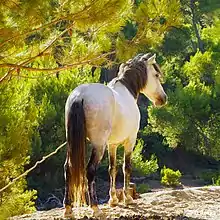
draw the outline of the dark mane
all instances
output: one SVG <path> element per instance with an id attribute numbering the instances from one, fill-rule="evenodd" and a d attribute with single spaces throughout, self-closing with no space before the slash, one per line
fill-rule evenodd
<path id="1" fill-rule="evenodd" d="M 147 82 L 147 69 L 145 63 L 142 61 L 136 61 L 135 64 L 131 62 L 132 63 L 124 64 L 118 75 L 118 79 L 117 81 L 121 82 L 130 92 L 134 97 L 136 99 L 138 96 L 140 92 L 145 86 Z"/>
<path id="2" fill-rule="evenodd" d="M 124 86 L 128 89 L 136 100 L 140 92 L 145 86 L 147 82 L 147 71 L 146 64 L 141 60 L 139 59 L 144 55 L 142 54 L 138 54 L 136 57 L 126 63 L 121 65 L 119 70 L 118 77 L 117 81 L 121 82 Z M 148 54 L 149 58 L 151 55 L 152 54 Z"/>
<path id="3" fill-rule="evenodd" d="M 113 85 L 117 83 L 117 82 L 121 82 L 129 91 L 133 96 L 136 100 L 137 99 L 140 92 L 146 85 L 147 81 L 147 68 L 145 62 L 147 60 L 153 55 L 149 53 L 144 56 L 145 60 L 141 59 L 144 54 L 139 54 L 125 63 L 121 64 L 119 68 L 118 76 L 112 80 L 109 84 L 109 85 Z M 158 74 L 162 75 L 162 73 L 158 64 L 154 63 L 152 64 L 155 70 Z"/>

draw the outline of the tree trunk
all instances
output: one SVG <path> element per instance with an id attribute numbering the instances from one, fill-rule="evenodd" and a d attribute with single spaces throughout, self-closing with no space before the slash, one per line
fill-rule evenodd
<path id="1" fill-rule="evenodd" d="M 192 22 L 195 33 L 197 40 L 197 44 L 199 49 L 203 54 L 204 52 L 204 45 L 199 32 L 197 25 L 197 21 L 195 13 L 195 3 L 194 1 L 196 0 L 190 0 L 190 7 L 192 14 Z"/>

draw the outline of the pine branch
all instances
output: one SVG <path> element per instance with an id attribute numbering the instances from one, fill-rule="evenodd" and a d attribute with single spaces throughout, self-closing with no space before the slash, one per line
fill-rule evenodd
<path id="1" fill-rule="evenodd" d="M 52 21 L 39 27 L 32 30 L 28 31 L 24 33 L 19 34 L 11 37 L 12 38 L 9 38 L 1 43 L 0 44 L 0 48 L 10 41 L 20 37 L 22 37 L 29 34 L 37 31 L 43 28 L 50 26 L 59 22 L 63 20 L 67 19 L 67 15 L 66 17 L 62 17 L 58 19 Z"/>
<path id="2" fill-rule="evenodd" d="M 82 10 L 73 14 L 67 15 L 69 16 L 64 16 L 57 19 L 55 19 L 52 21 L 46 24 L 42 25 L 39 27 L 29 31 L 27 31 L 24 33 L 19 34 L 11 37 L 12 38 L 9 38 L 1 43 L 0 44 L 0 48 L 4 45 L 10 41 L 20 37 L 22 37 L 34 32 L 41 30 L 43 28 L 48 27 L 59 22 L 63 20 L 70 20 L 74 21 L 74 19 L 76 20 L 81 18 L 80 15 L 90 9 L 93 4 L 94 1 L 97 1 L 95 0 L 93 0 L 90 5 L 85 6 Z"/>
<path id="3" fill-rule="evenodd" d="M 57 36 L 52 40 L 48 46 L 39 53 L 33 57 L 32 57 L 25 61 L 19 64 L 16 64 L 22 66 L 27 64 L 39 57 L 44 55 L 47 50 L 48 52 L 49 47 L 50 49 L 52 45 L 65 33 L 70 29 L 72 28 L 73 24 L 71 25 Z M 8 71 L 1 79 L 0 77 L 0 82 L 4 81 L 7 77 L 11 75 L 14 71 L 18 69 L 19 68 L 13 68 L 13 69 Z"/>
<path id="4" fill-rule="evenodd" d="M 50 49 L 57 40 L 61 37 L 62 37 L 62 35 L 72 28 L 73 24 L 71 25 L 62 32 L 52 40 L 46 48 L 45 48 L 39 53 L 33 57 L 32 57 L 25 61 L 19 64 L 20 65 L 22 66 L 27 64 L 39 57 L 43 56 L 48 49 Z"/>
<path id="5" fill-rule="evenodd" d="M 54 68 L 35 68 L 21 65 L 17 64 L 13 64 L 9 63 L 0 64 L 0 68 L 12 68 L 16 70 L 24 69 L 24 70 L 40 72 L 53 72 L 70 69 L 77 66 L 88 64 L 93 64 L 91 63 L 107 56 L 115 53 L 115 51 L 113 51 L 108 53 L 102 54 L 94 58 L 93 59 L 80 61 L 72 64 L 67 65 Z M 0 83 L 8 76 L 10 71 L 1 78 L 0 79 Z M 26 78 L 36 78 L 34 77 L 23 77 Z M 44 76 L 47 76 L 52 74 L 48 74 Z M 38 78 L 40 78 L 39 77 L 35 77 Z M 43 76 L 39 76 L 41 77 Z"/>
<path id="6" fill-rule="evenodd" d="M 4 81 L 10 74 L 10 71 L 7 71 L 9 72 L 5 72 L 7 73 L 2 77 L 0 79 L 0 83 Z"/>

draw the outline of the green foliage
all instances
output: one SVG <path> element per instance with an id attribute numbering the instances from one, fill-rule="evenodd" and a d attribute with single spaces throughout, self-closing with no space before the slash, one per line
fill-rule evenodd
<path id="1" fill-rule="evenodd" d="M 213 184 L 216 186 L 220 186 L 220 174 L 219 176 L 215 178 L 214 176 L 213 180 Z"/>
<path id="2" fill-rule="evenodd" d="M 154 49 L 158 47 L 161 43 L 167 31 L 174 27 L 180 26 L 182 23 L 182 16 L 180 8 L 181 6 L 179 0 L 165 0 L 159 1 L 160 0 L 149 1 L 144 1 L 136 1 L 136 7 L 134 7 L 134 12 L 132 16 L 132 21 L 127 24 L 124 29 L 124 34 L 120 34 L 116 41 L 117 57 L 121 60 L 125 61 L 139 52 L 147 51 L 150 48 Z M 131 33 L 128 36 L 128 27 Z"/>
<path id="3" fill-rule="evenodd" d="M 121 60 L 125 60 L 129 59 L 138 52 L 147 50 L 150 48 L 156 48 L 162 41 L 166 32 L 171 28 L 182 24 L 181 4 L 179 0 L 174 0 L 136 1 L 136 3 L 129 0 L 89 0 L 85 1 L 81 0 L 76 2 L 70 1 L 59 1 L 55 0 L 47 1 L 20 1 L 4 0 L 0 5 L 0 23 L 2 27 L 0 31 L 0 65 L 5 68 L 11 64 L 15 64 L 21 67 L 41 69 L 50 69 L 54 70 L 56 67 L 75 68 L 75 66 L 89 63 L 96 66 L 105 65 L 111 65 L 112 59 Z M 20 67 L 18 71 L 12 70 L 7 76 L 22 75 L 27 72 Z M 115 51 L 116 56 L 102 56 L 109 51 Z M 40 75 L 43 73 L 32 70 L 31 76 Z M 0 76 L 6 75 L 0 72 Z"/>
<path id="4" fill-rule="evenodd" d="M 24 171 L 24 166 L 29 163 L 29 155 L 31 143 L 31 139 L 33 132 L 33 128 L 37 125 L 36 116 L 36 108 L 33 104 L 33 100 L 30 96 L 30 84 L 27 83 L 25 87 L 20 80 L 15 80 L 12 82 L 2 83 L 0 86 L 0 107 L 1 111 L 0 120 L 0 174 L 1 177 L 0 182 L 0 189 L 7 184 L 13 179 L 19 175 Z M 8 189 L 4 192 L 0 193 L 0 219 L 4 219 L 7 217 L 17 214 L 22 214 L 34 210 L 34 202 L 32 202 L 36 193 L 35 191 L 30 191 L 26 190 L 27 186 L 25 178 L 22 178 L 22 180 L 15 183 Z"/>
<path id="5" fill-rule="evenodd" d="M 210 171 L 205 171 L 201 173 L 200 178 L 202 178 L 204 180 L 206 184 L 210 184 L 218 186 L 220 186 L 220 173 L 219 171 L 215 171 L 209 170 Z"/>
<path id="6" fill-rule="evenodd" d="M 150 159 L 144 161 L 143 157 L 142 156 L 142 150 L 144 146 L 143 140 L 139 139 L 132 154 L 132 163 L 135 170 L 139 173 L 143 175 L 148 175 L 157 171 L 158 168 L 157 159 L 155 156 L 156 155 L 151 155 Z"/>
<path id="7" fill-rule="evenodd" d="M 26 184 L 22 183 L 23 184 L 16 183 L 16 186 L 20 186 L 19 187 L 20 190 L 16 189 L 13 188 L 12 192 L 8 193 L 4 193 L 2 199 L 1 198 L 0 213 L 0 219 L 7 219 L 12 216 L 19 215 L 27 213 L 31 213 L 36 210 L 34 206 L 35 206 L 35 202 L 33 201 L 37 198 L 36 196 L 36 192 L 37 191 L 33 190 L 24 191 L 20 189 L 25 188 Z"/>
<path id="8" fill-rule="evenodd" d="M 180 179 L 182 175 L 179 170 L 175 171 L 169 168 L 167 168 L 164 166 L 161 170 L 161 183 L 166 186 L 173 186 L 171 187 L 177 186 L 181 184 L 180 181 Z"/>
<path id="9" fill-rule="evenodd" d="M 202 33 L 202 37 L 205 42 L 207 45 L 207 46 L 211 47 L 213 51 L 218 52 L 220 52 L 220 37 L 219 39 L 220 31 L 220 23 L 219 18 L 213 25 L 208 27 L 204 29 L 203 29 Z"/>
<path id="10" fill-rule="evenodd" d="M 212 53 L 210 52 L 200 53 L 202 52 L 197 52 L 192 58 L 191 56 L 190 62 L 186 62 L 184 66 L 183 65 L 183 69 L 187 77 L 194 82 L 203 82 L 207 85 L 209 85 L 213 83 L 213 79 L 216 67 L 215 63 L 212 60 Z"/>
<path id="11" fill-rule="evenodd" d="M 171 29 L 167 32 L 165 36 L 162 44 L 162 48 L 161 48 L 165 54 L 170 55 L 174 55 L 177 53 L 178 53 L 186 54 L 193 51 L 192 45 L 191 44 L 190 31 L 189 27 L 185 26 L 187 27 L 176 28 L 176 27 Z"/>
<path id="12" fill-rule="evenodd" d="M 217 100 L 219 97 L 218 63 L 216 61 L 217 53 L 214 54 L 208 51 L 204 53 L 198 52 L 193 56 L 191 56 L 190 61 L 176 67 L 182 71 L 182 75 L 176 75 L 176 69 L 166 65 L 167 71 L 172 71 L 165 73 L 168 75 L 167 79 L 171 86 L 167 91 L 169 99 L 168 105 L 160 109 L 156 109 L 152 107 L 148 108 L 149 118 L 149 122 L 154 132 L 158 132 L 165 137 L 165 142 L 171 147 L 181 146 L 189 150 L 193 150 L 219 159 L 220 152 L 219 143 L 220 139 L 216 136 L 219 131 L 219 116 L 218 112 L 220 107 Z"/>
<path id="13" fill-rule="evenodd" d="M 66 100 L 68 96 L 75 87 L 82 83 L 97 82 L 99 74 L 97 70 L 92 78 L 89 68 L 85 68 L 72 71 L 59 76 L 59 80 L 55 77 L 51 77 L 46 80 L 42 79 L 38 80 L 31 88 L 31 95 L 37 108 L 37 119 L 39 124 L 36 128 L 32 140 L 31 164 L 34 163 L 45 155 L 55 150 L 57 146 L 58 146 L 66 140 L 65 133 L 64 110 Z M 63 147 L 55 157 L 53 157 L 46 161 L 28 177 L 28 182 L 30 187 L 38 190 L 38 194 L 41 198 L 45 198 L 51 191 L 51 189 L 62 189 L 64 186 L 63 166 L 65 161 L 66 151 Z"/>
<path id="14" fill-rule="evenodd" d="M 220 2 L 217 0 L 200 0 L 198 5 L 200 9 L 203 13 L 207 13 L 209 15 L 213 13 L 213 14 L 218 13 L 219 13 L 220 9 L 219 10 L 220 6 Z"/>
<path id="15" fill-rule="evenodd" d="M 53 69 L 57 67 L 65 66 L 64 70 L 71 67 L 66 65 L 73 64 L 72 69 L 80 65 L 89 63 L 97 66 L 108 62 L 108 57 L 102 54 L 113 49 L 114 45 L 113 38 L 120 31 L 132 14 L 132 4 L 130 0 L 107 0 L 69 1 L 59 1 L 55 0 L 47 1 L 36 0 L 14 1 L 8 0 L 0 3 L 0 22 L 1 26 L 0 33 L 0 65 L 5 68 L 9 67 L 9 63 L 38 69 Z M 18 71 L 12 70 L 8 76 L 22 74 L 27 72 L 20 67 Z M 32 73 L 28 76 L 47 74 L 46 70 L 45 72 Z M 6 73 L 0 72 L 1 78 Z"/>
<path id="16" fill-rule="evenodd" d="M 137 184 L 137 189 L 136 187 L 137 192 L 141 194 L 146 193 L 150 191 L 150 186 L 147 184 Z"/>
<path id="17" fill-rule="evenodd" d="M 178 147 L 220 159 L 220 113 L 220 74 L 219 1 L 157 0 L 152 1 L 138 0 L 134 2 L 127 0 L 115 0 L 61 1 L 53 0 L 49 1 L 33 0 L 28 1 L 8 0 L 2 0 L 0 4 L 0 77 L 7 76 L 5 81 L 0 83 L 0 184 L 0 188 L 23 172 L 25 167 L 31 166 L 44 155 L 52 151 L 65 140 L 64 117 L 64 109 L 65 101 L 70 92 L 79 84 L 98 81 L 100 67 L 129 59 L 138 53 L 153 51 L 158 54 L 157 61 L 161 64 L 164 75 L 165 88 L 169 98 L 168 105 L 158 109 L 144 105 L 140 108 L 145 117 L 142 117 L 141 126 L 146 126 L 146 116 L 148 120 L 148 129 L 144 129 L 141 136 L 144 140 L 139 140 L 133 154 L 132 163 L 137 175 L 147 175 L 154 172 L 159 168 L 156 156 L 147 154 L 150 146 L 161 157 L 168 151 L 168 147 Z M 62 149 L 56 156 L 51 158 L 28 175 L 28 187 L 38 190 L 38 197 L 43 198 L 56 189 L 63 189 L 63 165 L 65 158 L 65 149 Z M 34 209 L 35 191 L 27 190 L 26 180 L 22 179 L 0 195 L 0 218 L 6 218 L 10 216 L 29 212 Z M 172 177 L 173 173 L 169 169 L 165 169 L 166 173 L 165 183 L 172 185 L 172 178 L 178 178 L 178 173 Z M 57 72 L 57 77 L 44 74 L 50 74 L 45 68 L 53 69 L 60 66 L 65 70 Z M 208 178 L 210 182 L 219 186 L 219 175 L 213 175 Z M 118 161 L 121 166 L 123 162 L 123 147 L 118 149 Z M 90 72 L 91 68 L 88 64 L 98 67 L 93 78 Z M 101 164 L 107 175 L 108 157 Z M 34 71 L 22 70 L 24 66 L 28 68 L 44 69 L 44 71 Z M 147 185 L 139 185 L 139 192 L 147 191 Z M 102 57 L 108 51 L 115 51 L 114 55 Z M 8 67 L 9 63 L 17 64 L 18 68 Z M 150 160 L 145 160 L 142 154 L 146 156 Z M 65 69 L 72 67 L 71 72 Z M 78 69 L 79 64 L 84 67 Z"/>

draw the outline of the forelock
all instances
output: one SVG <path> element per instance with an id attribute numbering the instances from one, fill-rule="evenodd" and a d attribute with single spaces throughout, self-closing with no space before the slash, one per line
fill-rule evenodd
<path id="1" fill-rule="evenodd" d="M 140 72 L 142 74 L 146 74 L 147 69 L 146 66 L 145 62 L 142 60 L 141 59 L 142 54 L 141 56 L 140 54 L 133 59 L 128 60 L 126 63 L 122 63 L 119 68 L 119 72 L 118 76 L 119 75 L 126 73 L 126 71 L 131 70 Z"/>

